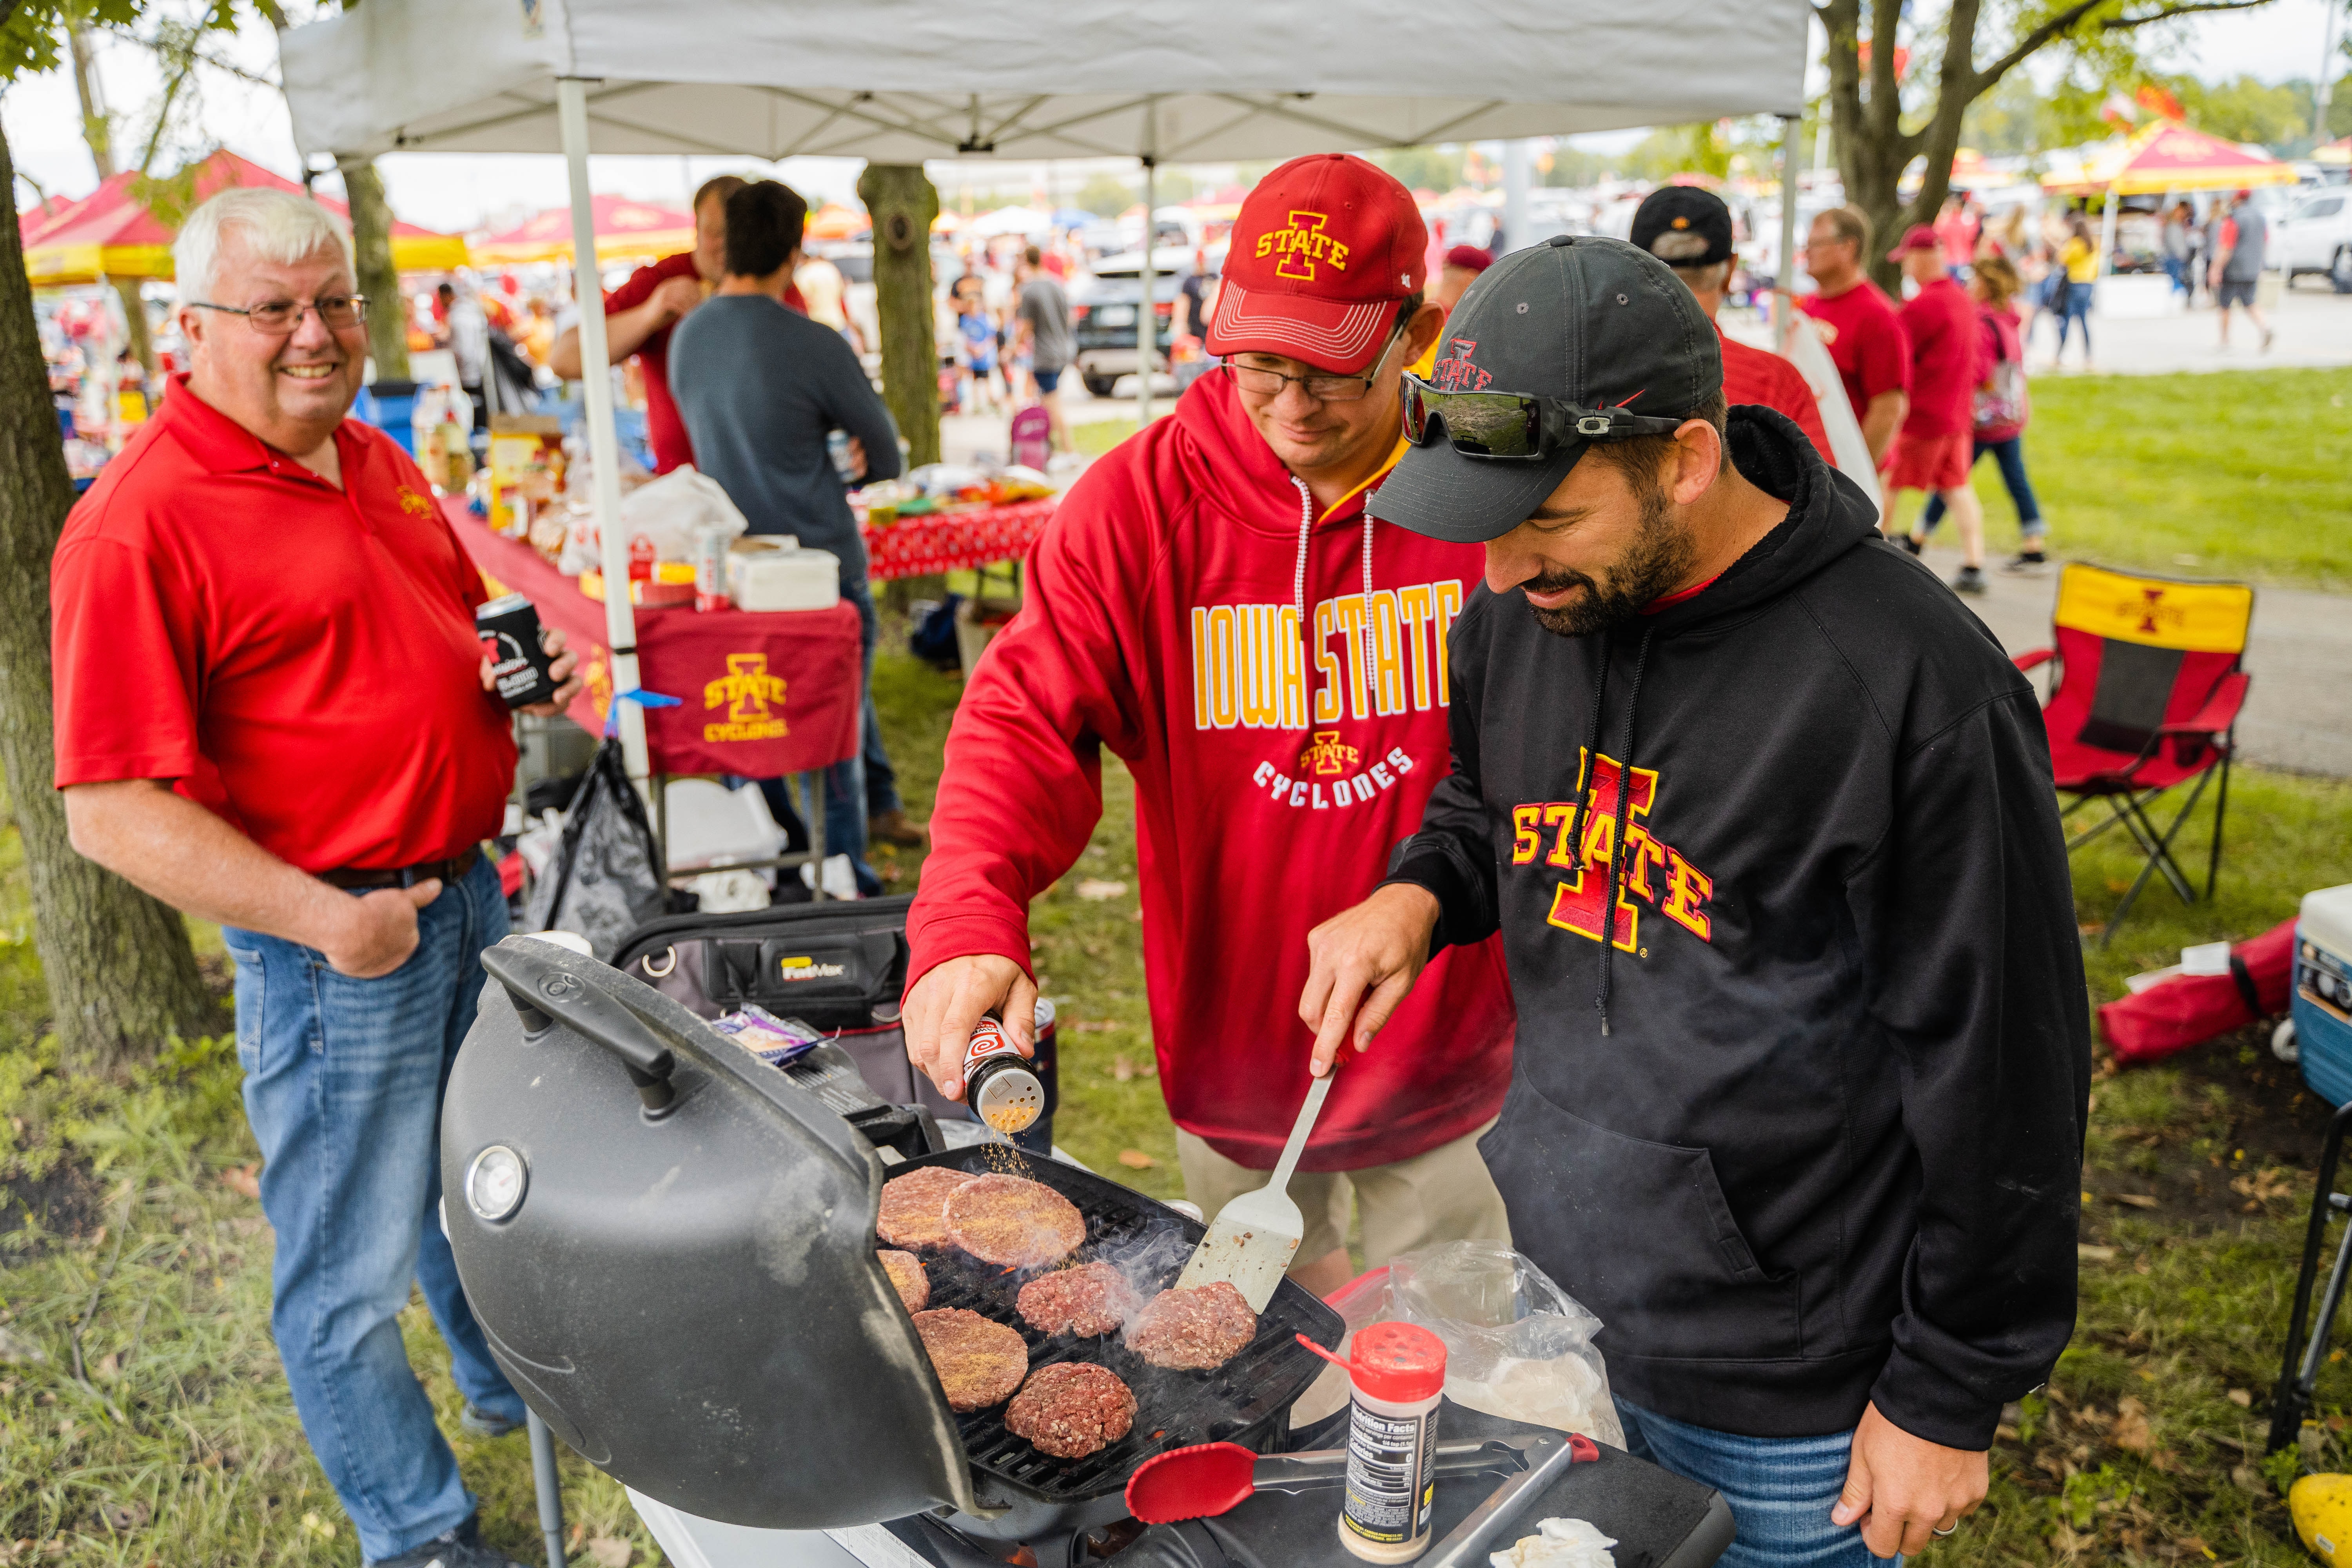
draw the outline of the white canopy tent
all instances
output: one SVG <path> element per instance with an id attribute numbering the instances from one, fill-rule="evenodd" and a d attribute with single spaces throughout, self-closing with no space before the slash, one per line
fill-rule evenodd
<path id="1" fill-rule="evenodd" d="M 1423 0 L 1194 0 L 1181 6 L 1120 0 L 1060 0 L 1043 26 L 1012 26 L 1001 8 L 947 0 L 703 0 L 650 6 L 638 0 L 375 0 L 280 36 L 282 73 L 297 140 L 306 155 L 426 151 L 563 153 L 569 161 L 576 255 L 591 256 L 588 153 L 835 155 L 903 163 L 959 155 L 1038 160 L 1120 155 L 1142 160 L 1151 208 L 1151 170 L 1162 161 L 1206 162 L 1585 132 L 1766 113 L 1800 115 L 1810 7 L 1805 0 L 1658 0 L 1631 7 L 1601 0 L 1470 0 L 1434 13 Z M 583 299 L 581 345 L 607 584 L 626 582 L 604 316 Z M 625 594 L 606 595 L 614 692 L 637 687 L 633 616 Z M 642 710 L 623 703 L 620 727 L 632 776 L 647 776 Z M 1138 326 L 1143 365 L 1150 364 L 1152 311 Z M 579 268 L 577 287 L 593 289 L 594 268 Z"/>

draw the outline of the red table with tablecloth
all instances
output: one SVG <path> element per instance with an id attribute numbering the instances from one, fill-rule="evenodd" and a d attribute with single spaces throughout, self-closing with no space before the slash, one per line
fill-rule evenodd
<path id="1" fill-rule="evenodd" d="M 869 559 L 869 576 L 876 581 L 945 573 L 1024 555 L 1052 517 L 1059 498 L 1041 499 L 963 510 L 902 516 L 886 526 L 866 525 L 863 531 Z"/>
<path id="2" fill-rule="evenodd" d="M 823 611 L 754 613 L 728 609 L 699 613 L 691 606 L 637 607 L 635 620 L 641 684 L 646 691 L 681 699 L 677 707 L 646 707 L 646 731 L 652 768 L 656 773 L 728 773 L 761 779 L 815 770 L 851 758 L 860 746 L 861 623 L 855 605 L 845 602 Z M 593 733 L 601 733 L 612 698 L 604 605 L 588 597 L 526 543 L 495 534 L 454 496 L 442 500 L 443 512 L 493 594 L 520 593 L 534 603 L 543 626 L 559 627 L 580 656 L 586 686 L 568 715 Z"/>

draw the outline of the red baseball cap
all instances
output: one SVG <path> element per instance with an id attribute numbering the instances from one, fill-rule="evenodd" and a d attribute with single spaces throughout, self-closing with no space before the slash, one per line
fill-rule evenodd
<path id="1" fill-rule="evenodd" d="M 1444 258 L 1444 266 L 1483 273 L 1494 264 L 1492 253 L 1482 247 L 1464 244 L 1452 247 Z"/>
<path id="2" fill-rule="evenodd" d="M 1886 257 L 1889 261 L 1898 261 L 1906 253 L 1922 250 L 1941 250 L 1941 242 L 1931 226 L 1922 224 L 1913 226 L 1906 231 L 1900 242 Z"/>
<path id="3" fill-rule="evenodd" d="M 1344 154 L 1318 154 L 1293 159 L 1266 175 L 1244 199 L 1232 232 L 1217 306 L 1210 322 L 1205 345 L 1212 355 L 1261 353 L 1297 358 L 1320 369 L 1341 374 L 1360 374 L 1384 347 L 1402 300 L 1423 288 L 1426 229 L 1407 187 L 1363 158 Z"/>

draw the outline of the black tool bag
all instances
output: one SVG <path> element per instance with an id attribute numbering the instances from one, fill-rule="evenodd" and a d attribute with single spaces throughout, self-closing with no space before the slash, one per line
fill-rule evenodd
<path id="1" fill-rule="evenodd" d="M 751 1004 L 836 1036 L 875 1093 L 894 1105 L 926 1105 L 940 1120 L 971 1121 L 963 1102 L 947 1100 L 907 1058 L 899 1012 L 909 952 L 905 926 L 911 895 L 871 900 L 784 905 L 731 914 L 676 916 L 644 922 L 621 941 L 612 965 L 668 994 L 702 1017 L 715 1018 Z M 1047 1114 L 1032 1131 L 1050 1139 L 1050 1117 L 1059 1094 L 1050 1058 L 1034 1064 L 1047 1092 Z"/>

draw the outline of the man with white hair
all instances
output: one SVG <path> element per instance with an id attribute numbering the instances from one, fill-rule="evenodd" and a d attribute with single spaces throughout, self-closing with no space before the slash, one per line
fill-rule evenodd
<path id="1" fill-rule="evenodd" d="M 260 1197 L 277 1237 L 272 1328 L 303 1426 L 374 1568 L 508 1568 L 510 1560 L 477 1542 L 474 1503 L 406 1358 L 397 1318 L 415 1281 L 446 1340 L 469 1430 L 494 1435 L 525 1414 L 467 1308 L 436 1213 L 439 1098 L 482 983 L 478 955 L 509 929 L 499 880 L 479 846 L 498 831 L 517 755 L 472 620 L 485 592 L 417 468 L 388 437 L 345 416 L 362 378 L 369 301 L 355 292 L 347 239 L 318 205 L 292 192 L 236 188 L 191 213 L 174 248 L 190 369 L 68 517 L 52 565 L 57 772 L 75 847 L 177 908 L 218 924 L 236 965 L 236 1037 L 248 1119 L 265 1159 Z M 579 688 L 558 634 L 549 633 L 557 699 L 531 711 L 558 712 Z"/>

